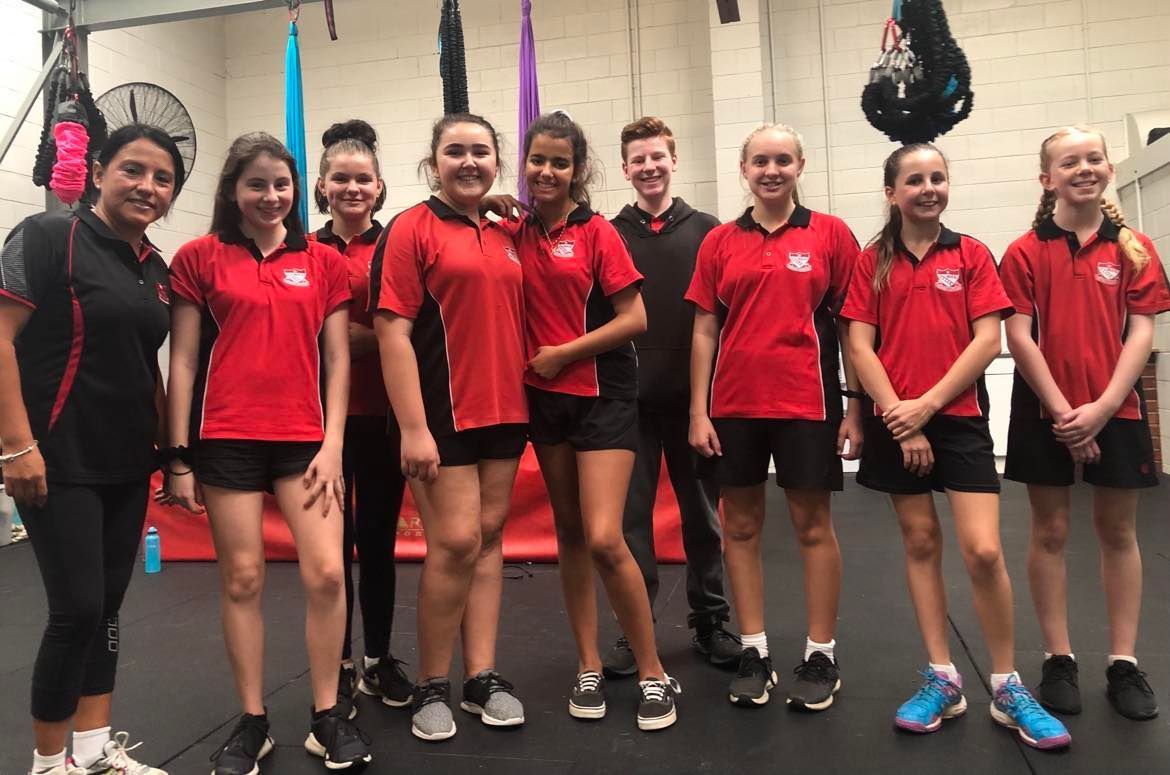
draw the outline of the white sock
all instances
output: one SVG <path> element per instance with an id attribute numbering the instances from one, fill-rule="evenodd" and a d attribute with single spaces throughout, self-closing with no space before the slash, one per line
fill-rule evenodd
<path id="1" fill-rule="evenodd" d="M 1126 661 L 1131 663 L 1136 666 L 1138 663 L 1136 657 L 1124 655 L 1116 655 L 1110 654 L 1107 661 L 1108 665 L 1112 665 L 1114 662 L 1121 661 Z"/>
<path id="2" fill-rule="evenodd" d="M 989 679 L 992 693 L 997 692 L 1010 678 L 1015 677 L 1018 682 L 1020 680 L 1017 671 L 1012 671 L 1014 672 L 1003 674 L 990 674 Z"/>
<path id="3" fill-rule="evenodd" d="M 1053 653 L 1045 651 L 1044 656 L 1045 660 L 1052 658 L 1054 655 Z M 1076 660 L 1075 656 L 1072 652 L 1060 656 L 1067 656 L 1075 662 Z"/>
<path id="4" fill-rule="evenodd" d="M 836 642 L 834 638 L 827 643 L 819 643 L 807 637 L 804 660 L 807 661 L 815 651 L 819 651 L 831 660 L 835 662 L 835 656 L 834 651 Z"/>
<path id="5" fill-rule="evenodd" d="M 762 631 L 761 633 L 749 635 L 745 634 L 741 637 L 743 648 L 757 648 L 761 658 L 768 657 L 769 655 L 766 633 Z"/>
<path id="6" fill-rule="evenodd" d="M 377 664 L 379 660 L 376 658 L 372 658 L 364 655 L 363 659 L 363 663 L 366 670 L 372 669 Z"/>
<path id="7" fill-rule="evenodd" d="M 930 669 L 940 676 L 944 678 L 957 686 L 962 687 L 962 680 L 960 675 L 953 663 L 941 664 L 929 663 Z"/>
<path id="8" fill-rule="evenodd" d="M 64 766 L 66 758 L 66 753 L 64 748 L 58 753 L 51 756 L 44 756 L 38 751 L 34 749 L 32 771 L 34 773 L 46 773 L 54 768 Z"/>
<path id="9" fill-rule="evenodd" d="M 110 739 L 111 728 L 107 726 L 102 728 L 80 732 L 74 732 L 72 738 L 73 760 L 78 767 L 89 767 L 99 760 L 104 754 L 104 746 Z"/>

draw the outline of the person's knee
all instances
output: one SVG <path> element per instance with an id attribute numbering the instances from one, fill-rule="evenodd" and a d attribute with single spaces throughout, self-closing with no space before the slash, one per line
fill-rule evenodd
<path id="1" fill-rule="evenodd" d="M 1110 522 L 1096 521 L 1095 525 L 1101 549 L 1108 552 L 1127 552 L 1135 548 L 1137 544 L 1137 536 L 1135 526 L 1132 521 L 1118 522 Z"/>
<path id="2" fill-rule="evenodd" d="M 223 585 L 223 592 L 230 601 L 237 604 L 254 602 L 259 596 L 263 586 L 264 574 L 263 563 L 240 562 L 229 568 L 225 574 Z"/>
<path id="3" fill-rule="evenodd" d="M 802 548 L 815 548 L 832 542 L 834 533 L 831 520 L 827 519 L 812 519 L 804 520 L 795 527 L 796 539 Z"/>
<path id="4" fill-rule="evenodd" d="M 740 515 L 738 516 L 726 516 L 723 528 L 723 538 L 725 542 L 741 543 L 758 541 L 763 523 L 752 515 Z"/>
<path id="5" fill-rule="evenodd" d="M 101 595 L 95 594 L 79 594 L 72 597 L 65 606 L 55 606 L 50 609 L 46 631 L 46 638 L 83 647 L 90 642 L 97 630 L 105 625 L 106 619 L 103 601 Z"/>
<path id="6" fill-rule="evenodd" d="M 630 556 L 623 535 L 620 531 L 596 531 L 587 536 L 589 553 L 595 565 L 603 573 L 607 573 L 616 569 L 624 559 Z"/>
<path id="7" fill-rule="evenodd" d="M 969 574 L 975 581 L 988 580 L 999 574 L 1004 567 L 1002 549 L 998 541 L 987 541 L 968 548 L 963 553 Z"/>
<path id="8" fill-rule="evenodd" d="M 479 556 L 482 543 L 481 532 L 477 525 L 476 529 L 461 530 L 447 532 L 436 540 L 433 547 L 442 558 L 446 564 L 461 568 L 473 566 Z M 428 552 L 432 547 L 428 546 Z"/>
<path id="9" fill-rule="evenodd" d="M 906 554 L 909 561 L 917 563 L 936 562 L 941 558 L 942 544 L 942 537 L 940 531 L 936 528 L 915 528 L 903 531 L 903 540 Z"/>
<path id="10" fill-rule="evenodd" d="M 343 593 L 345 580 L 344 565 L 339 557 L 335 560 L 323 560 L 312 562 L 310 566 L 302 571 L 307 593 L 314 597 L 331 599 Z"/>
<path id="11" fill-rule="evenodd" d="M 1032 530 L 1032 544 L 1042 552 L 1048 554 L 1062 554 L 1065 548 L 1068 536 L 1068 523 L 1064 520 L 1053 519 L 1033 523 Z"/>

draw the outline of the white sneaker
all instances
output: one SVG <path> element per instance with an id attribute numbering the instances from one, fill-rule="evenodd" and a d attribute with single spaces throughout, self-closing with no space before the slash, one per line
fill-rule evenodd
<path id="1" fill-rule="evenodd" d="M 31 769 L 27 775 L 87 775 L 87 769 L 75 766 L 71 759 L 67 759 L 65 763 L 47 770 L 36 771 Z"/>
<path id="2" fill-rule="evenodd" d="M 119 731 L 104 746 L 103 757 L 89 767 L 76 770 L 83 775 L 167 775 L 166 771 L 138 762 L 128 752 L 138 747 L 143 743 L 138 743 L 132 746 L 127 746 L 129 736 L 127 732 Z M 74 771 L 68 770 L 64 775 L 74 775 Z"/>

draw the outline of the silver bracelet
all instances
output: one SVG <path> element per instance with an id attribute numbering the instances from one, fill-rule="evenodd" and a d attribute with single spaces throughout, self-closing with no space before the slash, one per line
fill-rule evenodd
<path id="1" fill-rule="evenodd" d="M 0 455 L 0 467 L 22 456 L 31 453 L 38 445 L 38 440 L 33 440 L 32 444 L 26 448 L 15 453 L 4 455 Z"/>

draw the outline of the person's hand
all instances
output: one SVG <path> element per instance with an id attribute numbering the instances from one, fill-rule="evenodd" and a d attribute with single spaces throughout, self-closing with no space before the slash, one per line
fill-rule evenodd
<path id="1" fill-rule="evenodd" d="M 194 514 L 203 514 L 205 510 L 203 503 L 203 497 L 201 488 L 193 471 L 189 469 L 185 469 L 179 474 L 168 472 L 164 479 L 164 489 L 168 496 L 170 502 L 166 505 L 175 505 L 181 507 Z"/>
<path id="2" fill-rule="evenodd" d="M 323 518 L 328 518 L 333 508 L 337 507 L 340 511 L 345 498 L 342 470 L 341 449 L 324 443 L 321 448 L 310 463 L 303 477 L 303 486 L 310 492 L 303 506 L 307 509 L 320 500 Z"/>
<path id="3" fill-rule="evenodd" d="M 1101 453 L 1098 443 L 1095 439 L 1091 439 L 1083 444 L 1069 446 L 1070 455 L 1075 463 L 1081 463 L 1094 464 L 1100 461 Z"/>
<path id="4" fill-rule="evenodd" d="M 554 379 L 567 364 L 559 347 L 553 346 L 539 346 L 536 354 L 530 361 L 528 365 L 531 370 L 544 379 Z"/>
<path id="5" fill-rule="evenodd" d="M 434 439 L 429 430 L 423 429 L 414 432 L 403 431 L 401 447 L 401 471 L 407 478 L 415 478 L 425 483 L 433 481 L 437 478 L 440 461 L 439 453 Z"/>
<path id="6" fill-rule="evenodd" d="M 1056 438 L 1067 446 L 1082 445 L 1088 441 L 1095 438 L 1113 413 L 1098 402 L 1094 401 L 1075 408 L 1063 415 L 1054 422 L 1053 431 Z"/>
<path id="7" fill-rule="evenodd" d="M 931 472 L 934 462 L 933 452 L 930 444 L 923 433 L 919 432 L 911 435 L 899 442 L 902 450 L 904 468 L 919 477 L 925 477 Z"/>
<path id="8" fill-rule="evenodd" d="M 935 409 L 928 401 L 921 397 L 914 399 L 902 400 L 885 410 L 882 416 L 883 420 L 893 436 L 899 442 L 920 431 L 935 414 Z"/>
<path id="9" fill-rule="evenodd" d="M 700 416 L 691 416 L 688 434 L 688 442 L 693 449 L 705 458 L 722 455 L 721 443 L 708 415 L 704 414 Z"/>
<path id="10" fill-rule="evenodd" d="M 39 449 L 34 446 L 31 451 L 13 459 L 3 466 L 3 476 L 7 494 L 20 506 L 44 506 L 48 495 L 45 463 Z"/>
<path id="11" fill-rule="evenodd" d="M 860 409 L 851 408 L 846 414 L 840 425 L 837 438 L 837 454 L 844 460 L 856 460 L 860 458 L 863 445 L 863 433 Z"/>
<path id="12" fill-rule="evenodd" d="M 490 212 L 504 219 L 512 221 L 520 221 L 531 208 L 520 200 L 507 194 L 485 196 L 480 202 L 480 212 L 484 214 Z"/>

